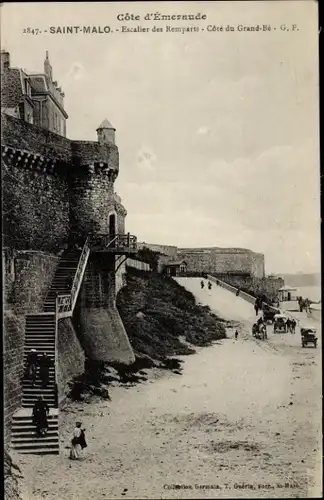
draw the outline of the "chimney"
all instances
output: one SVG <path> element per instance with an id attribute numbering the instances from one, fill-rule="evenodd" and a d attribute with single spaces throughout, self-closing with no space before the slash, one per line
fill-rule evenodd
<path id="1" fill-rule="evenodd" d="M 4 50 L 1 50 L 1 71 L 2 71 L 6 70 L 10 68 L 10 53 Z"/>

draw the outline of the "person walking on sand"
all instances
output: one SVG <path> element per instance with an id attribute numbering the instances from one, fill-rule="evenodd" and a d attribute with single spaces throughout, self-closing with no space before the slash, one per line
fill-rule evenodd
<path id="1" fill-rule="evenodd" d="M 201 280 L 201 289 L 205 288 L 204 287 L 204 282 L 205 281 Z"/>
<path id="2" fill-rule="evenodd" d="M 235 334 L 235 340 L 237 340 L 238 336 L 238 332 L 236 329 Z"/>
<path id="3" fill-rule="evenodd" d="M 291 323 L 291 333 L 294 334 L 296 333 L 296 327 L 297 323 L 295 319 L 293 319 Z"/>
<path id="4" fill-rule="evenodd" d="M 80 422 L 76 422 L 76 426 L 73 432 L 73 437 L 71 441 L 70 459 L 75 460 L 80 459 L 82 456 L 82 451 L 87 445 L 85 438 L 85 429 L 81 429 L 82 423 Z"/>

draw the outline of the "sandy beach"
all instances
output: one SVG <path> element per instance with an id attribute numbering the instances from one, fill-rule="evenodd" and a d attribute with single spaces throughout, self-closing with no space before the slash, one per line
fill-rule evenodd
<path id="1" fill-rule="evenodd" d="M 235 327 L 228 329 L 228 338 L 217 342 L 211 347 L 197 349 L 197 354 L 184 357 L 183 375 L 150 370 L 147 381 L 131 387 L 115 386 L 110 388 L 111 401 L 94 400 L 90 403 L 71 403 L 60 412 L 61 456 L 34 456 L 12 455 L 24 475 L 22 483 L 22 499 L 27 500 L 94 500 L 122 498 L 299 498 L 321 496 L 321 348 L 301 348 L 299 329 L 295 334 L 273 334 L 271 326 L 268 327 L 268 342 L 254 340 L 249 333 L 253 319 L 253 307 L 239 299 L 228 300 L 228 291 L 219 291 L 203 295 L 192 279 L 187 285 L 200 301 L 211 305 L 216 312 L 235 321 Z M 86 430 L 88 445 L 83 461 L 70 461 L 68 449 L 75 420 L 81 420 Z M 239 331 L 238 341 L 233 338 L 236 327 Z"/>

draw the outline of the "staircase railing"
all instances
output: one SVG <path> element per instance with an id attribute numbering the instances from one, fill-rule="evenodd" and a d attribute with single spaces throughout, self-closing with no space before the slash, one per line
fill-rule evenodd
<path id="1" fill-rule="evenodd" d="M 55 303 L 55 343 L 54 360 L 54 364 L 55 376 L 54 380 L 55 386 L 55 393 L 56 403 L 58 406 L 58 324 L 59 316 L 58 312 L 59 308 L 58 304 L 59 302 L 59 298 L 57 295 Z"/>
<path id="2" fill-rule="evenodd" d="M 100 250 L 106 249 L 118 253 L 118 251 L 122 251 L 124 253 L 132 252 L 132 253 L 137 251 L 137 237 L 128 233 L 126 234 L 98 234 L 92 237 L 91 242 L 91 248 L 96 247 Z"/>
<path id="3" fill-rule="evenodd" d="M 89 240 L 88 236 L 84 244 L 78 264 L 71 290 L 71 308 L 73 312 L 82 281 L 84 274 L 88 258 L 90 251 Z"/>
<path id="4" fill-rule="evenodd" d="M 89 238 L 87 238 L 84 245 L 79 259 L 77 268 L 72 285 L 70 294 L 59 294 L 57 297 L 57 314 L 59 318 L 71 317 L 77 300 L 78 295 L 81 285 L 90 251 Z"/>

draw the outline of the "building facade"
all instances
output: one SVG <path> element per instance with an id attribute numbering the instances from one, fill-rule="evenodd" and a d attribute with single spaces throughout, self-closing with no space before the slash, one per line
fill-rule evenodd
<path id="1" fill-rule="evenodd" d="M 11 67 L 9 52 L 1 51 L 1 85 L 2 111 L 10 115 L 62 136 L 66 137 L 66 121 L 68 116 L 64 108 L 64 93 L 59 85 L 53 78 L 53 71 L 49 59 L 48 51 L 46 54 L 43 71 L 39 72 L 27 72 L 20 68 Z"/>

